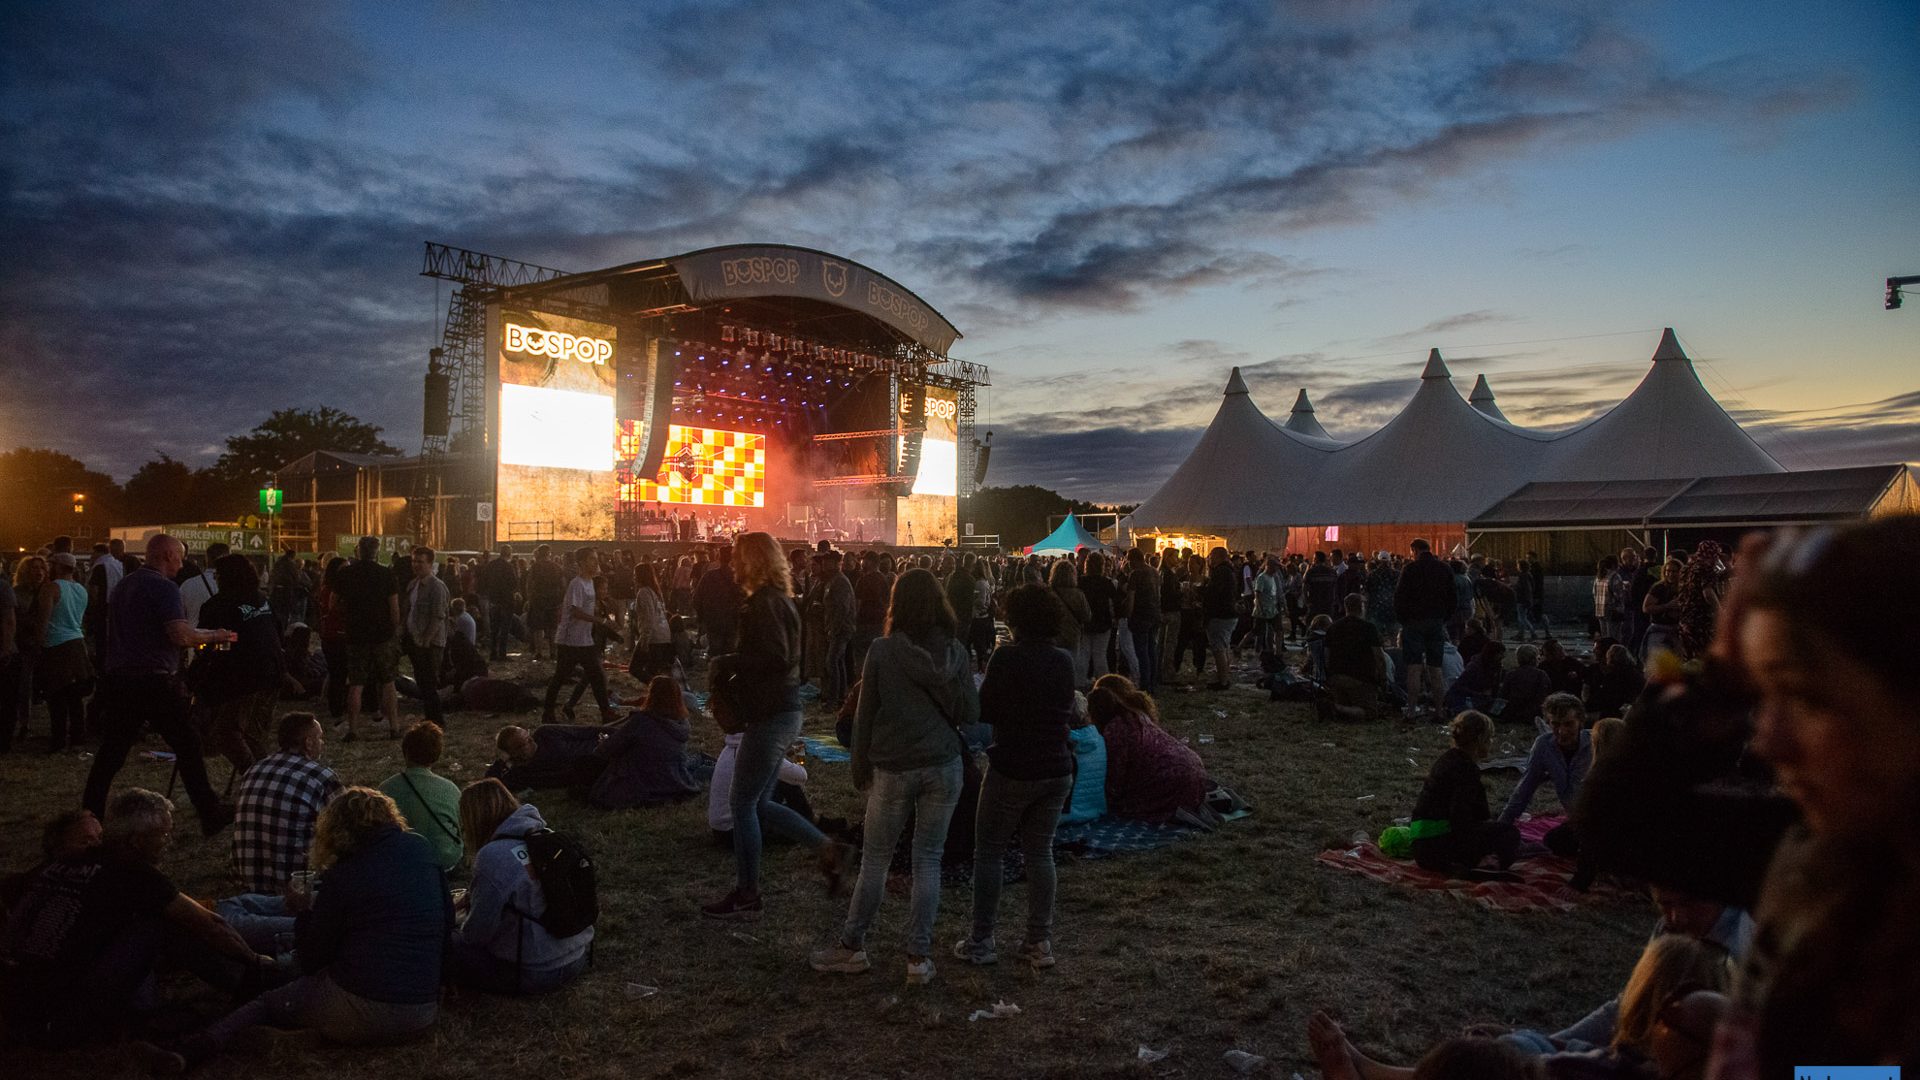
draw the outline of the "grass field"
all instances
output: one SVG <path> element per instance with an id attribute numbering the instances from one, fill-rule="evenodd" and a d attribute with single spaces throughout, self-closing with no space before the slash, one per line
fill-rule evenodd
<path id="1" fill-rule="evenodd" d="M 537 800 L 549 821 L 584 838 L 601 863 L 603 913 L 592 972 L 573 989 L 542 999 L 452 998 L 429 1039 L 402 1048 L 285 1050 L 272 1060 L 222 1058 L 196 1074 L 211 1077 L 817 1077 L 982 1076 L 987 1077 L 1234 1076 L 1222 1055 L 1236 1048 L 1269 1058 L 1263 1076 L 1313 1075 L 1303 1029 L 1310 1011 L 1328 1007 L 1375 1057 L 1410 1061 L 1436 1040 L 1477 1024 L 1558 1028 L 1619 989 L 1653 921 L 1641 900 L 1590 901 L 1571 914 L 1496 914 L 1442 895 L 1394 889 L 1314 865 L 1317 851 L 1405 816 L 1444 734 L 1435 726 L 1321 724 L 1306 706 L 1268 704 L 1263 693 L 1164 693 L 1160 703 L 1168 728 L 1195 739 L 1212 772 L 1252 801 L 1256 814 L 1206 837 L 1123 858 L 1062 866 L 1054 969 L 1040 973 L 1010 962 L 969 969 L 943 950 L 965 926 L 966 894 L 947 890 L 937 931 L 939 975 L 930 987 L 905 987 L 898 944 L 905 900 L 889 895 L 869 943 L 877 967 L 866 976 L 820 976 L 805 967 L 806 951 L 833 939 L 845 902 L 827 899 L 806 855 L 775 846 L 766 863 L 767 916 L 748 927 L 702 922 L 696 907 L 730 887 L 731 857 L 709 845 L 702 803 L 609 814 L 554 793 Z M 45 754 L 38 738 L 0 762 L 0 871 L 34 862 L 40 822 L 77 801 L 89 760 Z M 224 891 L 226 837 L 201 841 L 181 794 L 182 827 L 164 868 L 194 896 Z M 459 782 L 477 778 L 491 756 L 491 734 L 507 717 L 453 714 L 443 771 Z M 115 1077 L 129 1068 L 119 1050 L 105 1049 L 55 1057 L 9 1053 L 6 1076 Z M 397 768 L 397 743 L 329 743 L 325 757 L 348 783 L 376 783 Z M 859 814 L 846 766 L 813 763 L 810 790 L 823 814 Z M 135 758 L 119 781 L 164 790 L 169 767 Z M 968 1023 L 968 1013 L 1002 999 L 1020 1006 L 1017 1018 Z M 1009 888 L 1002 923 L 1017 928 L 1025 887 Z M 1523 752 L 1529 733 L 1503 727 L 1494 740 Z M 1136 1060 L 1141 1045 L 1169 1053 L 1154 1065 Z M 720 737 L 709 725 L 694 740 L 713 753 Z M 1490 780 L 1495 799 L 1514 782 L 1511 772 Z M 660 988 L 651 998 L 629 996 L 630 982 Z M 809 714 L 808 731 L 829 730 L 826 716 Z"/>

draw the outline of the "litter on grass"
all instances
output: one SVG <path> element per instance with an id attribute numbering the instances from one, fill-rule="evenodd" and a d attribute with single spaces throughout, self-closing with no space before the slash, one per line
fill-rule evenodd
<path id="1" fill-rule="evenodd" d="M 1267 1058 L 1236 1049 L 1227 1051 L 1224 1056 L 1227 1063 L 1241 1075 L 1248 1075 L 1264 1067 L 1267 1063 Z"/>
<path id="2" fill-rule="evenodd" d="M 624 987 L 624 992 L 628 998 L 642 999 L 649 998 L 659 993 L 659 988 L 637 982 L 627 982 Z"/>
<path id="3" fill-rule="evenodd" d="M 1138 1048 L 1136 1056 L 1137 1060 L 1146 1063 L 1155 1063 L 1163 1060 L 1169 1055 L 1169 1051 L 1152 1049 L 1142 1043 Z"/>
<path id="4" fill-rule="evenodd" d="M 1364 801 L 1376 798 L 1376 795 L 1371 794 L 1356 797 L 1356 801 Z"/>
<path id="5" fill-rule="evenodd" d="M 988 1009 L 975 1010 L 968 1018 L 969 1022 L 1007 1018 L 1019 1015 L 1022 1010 L 1016 1005 L 1010 1002 L 1000 1001 L 995 1003 Z"/>

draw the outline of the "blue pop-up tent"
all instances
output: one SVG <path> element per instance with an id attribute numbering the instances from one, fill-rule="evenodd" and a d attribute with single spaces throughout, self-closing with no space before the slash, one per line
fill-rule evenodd
<path id="1" fill-rule="evenodd" d="M 1081 526 L 1076 517 L 1071 512 L 1054 532 L 1044 539 L 1026 549 L 1027 553 L 1039 555 L 1070 555 L 1082 550 L 1104 551 L 1106 546 Z"/>

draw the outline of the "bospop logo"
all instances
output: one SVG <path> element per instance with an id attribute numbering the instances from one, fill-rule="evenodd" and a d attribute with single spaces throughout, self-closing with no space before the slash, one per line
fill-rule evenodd
<path id="1" fill-rule="evenodd" d="M 505 328 L 505 351 L 546 356 L 556 359 L 573 359 L 585 363 L 605 366 L 613 351 L 612 341 L 508 323 Z"/>

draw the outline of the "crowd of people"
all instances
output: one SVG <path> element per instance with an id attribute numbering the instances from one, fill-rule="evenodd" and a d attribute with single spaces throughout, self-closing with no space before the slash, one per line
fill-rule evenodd
<path id="1" fill-rule="evenodd" d="M 1898 838 L 1920 785 L 1920 740 L 1903 660 L 1911 653 L 1913 581 L 1866 593 L 1839 586 L 1874 558 L 1920 559 L 1920 526 L 1902 520 L 1669 558 L 1632 550 L 1595 568 L 1589 662 L 1551 635 L 1540 560 L 1443 559 L 1421 540 L 1404 554 L 1093 552 L 1057 559 L 781 547 L 768 533 L 745 533 L 729 547 L 659 559 L 586 548 L 443 558 L 424 546 L 386 559 L 373 539 L 322 567 L 285 553 L 267 570 L 217 547 L 192 566 L 178 540 L 156 535 L 138 558 L 105 546 L 84 563 L 61 543 L 18 561 L 0 611 L 0 719 L 10 746 L 43 701 L 52 751 L 99 740 L 77 809 L 48 824 L 41 864 L 6 883 L 5 982 L 9 1036 L 57 1047 L 141 1030 L 161 965 L 178 963 L 243 1004 L 167 1045 L 133 1044 L 161 1072 L 301 1029 L 358 1045 L 406 1040 L 436 1022 L 443 983 L 498 994 L 548 993 L 589 969 L 595 917 L 592 858 L 527 800 L 544 789 L 611 810 L 697 799 L 709 764 L 708 826 L 734 856 L 734 886 L 700 911 L 715 921 L 760 918 L 763 845 L 774 837 L 811 849 L 830 892 L 851 884 L 845 919 L 807 963 L 825 973 L 869 971 L 869 934 L 893 869 L 906 876 L 905 977 L 932 980 L 942 871 L 958 859 L 972 865 L 971 914 L 949 953 L 969 965 L 997 962 L 1002 859 L 1017 847 L 1029 882 L 1018 961 L 1052 967 L 1056 828 L 1106 815 L 1205 824 L 1218 786 L 1192 748 L 1158 724 L 1156 691 L 1230 687 L 1250 672 L 1275 692 L 1303 682 L 1325 718 L 1446 715 L 1450 741 L 1415 798 L 1405 838 L 1415 863 L 1441 873 L 1498 879 L 1526 852 L 1515 824 L 1546 785 L 1575 813 L 1544 845 L 1578 860 L 1580 888 L 1602 872 L 1653 884 L 1662 922 L 1619 997 L 1563 1031 L 1447 1041 L 1410 1069 L 1369 1059 L 1328 1014 L 1315 1015 L 1308 1038 L 1327 1076 L 1660 1076 L 1760 1077 L 1801 1056 L 1898 1062 L 1920 1051 L 1920 941 L 1903 912 L 1920 879 Z M 149 731 L 167 742 L 203 834 L 231 833 L 232 894 L 210 906 L 179 892 L 164 871 L 173 803 L 115 778 Z M 795 756 L 807 683 L 841 722 L 865 813 L 856 831 L 822 828 Z M 459 711 L 538 711 L 539 722 L 500 728 L 488 776 L 462 788 L 433 770 Z M 383 726 L 399 746 L 395 773 L 374 787 L 345 783 L 322 759 L 327 738 L 362 739 Z M 1497 722 L 1535 732 L 1518 787 L 1496 814 L 1481 774 Z M 493 669 L 515 641 L 547 674 L 543 694 Z M 711 719 L 725 735 L 717 763 L 688 752 L 693 721 Z M 604 675 L 609 655 L 646 689 L 617 703 Z M 209 751 L 232 767 L 226 795 L 208 779 Z M 590 691 L 600 723 L 572 722 Z M 403 696 L 425 715 L 403 723 Z"/>

